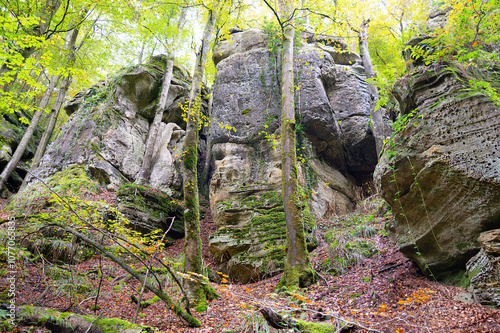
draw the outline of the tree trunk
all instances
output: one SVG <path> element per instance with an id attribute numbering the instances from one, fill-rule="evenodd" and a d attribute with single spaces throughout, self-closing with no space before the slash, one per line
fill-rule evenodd
<path id="1" fill-rule="evenodd" d="M 173 59 L 169 59 L 168 58 L 160 96 L 159 104 L 157 108 L 153 122 L 149 130 L 148 135 L 143 162 L 140 170 L 136 177 L 136 184 L 145 184 L 149 183 L 151 172 L 151 166 L 154 153 L 155 143 L 156 143 L 160 126 L 166 106 L 168 94 L 173 76 L 173 65 L 174 67 Z M 180 15 L 177 28 L 180 34 L 184 26 L 187 8 L 184 8 Z"/>
<path id="2" fill-rule="evenodd" d="M 370 112 L 372 123 L 373 133 L 375 140 L 377 156 L 380 156 L 384 144 L 383 142 L 386 137 L 384 130 L 383 118 L 381 113 L 381 109 L 375 110 L 376 105 L 379 99 L 377 88 L 371 84 L 368 84 L 370 96 Z M 376 76 L 372 63 L 368 47 L 367 36 L 367 31 L 369 20 L 364 20 L 358 33 L 360 54 L 362 59 L 365 70 L 366 76 L 369 79 L 376 78 Z"/>
<path id="3" fill-rule="evenodd" d="M 54 105 L 49 115 L 49 121 L 46 129 L 42 136 L 37 148 L 35 155 L 32 160 L 29 171 L 24 179 L 20 189 L 23 189 L 31 179 L 31 174 L 39 165 L 41 159 L 47 147 L 53 132 L 59 114 L 65 97 L 70 86 L 72 81 L 72 76 L 70 75 L 63 80 L 62 86 L 59 91 Z"/>
<path id="4" fill-rule="evenodd" d="M 197 55 L 189 99 L 185 140 L 183 154 L 183 181 L 184 203 L 185 240 L 184 249 L 185 253 L 184 270 L 187 273 L 203 274 L 202 250 L 202 246 L 200 234 L 199 205 L 197 174 L 197 151 L 201 106 L 201 89 L 207 55 L 209 47 L 215 26 L 215 14 L 210 10 L 204 31 L 202 42 Z M 209 284 L 202 284 L 186 279 L 186 290 L 195 303 L 199 305 L 202 310 L 205 299 L 212 299 L 217 296 Z"/>
<path id="5" fill-rule="evenodd" d="M 40 103 L 38 108 L 33 117 L 28 128 L 22 138 L 18 146 L 11 159 L 6 166 L 0 176 L 0 190 L 5 188 L 8 179 L 11 174 L 20 160 L 32 136 L 40 118 L 44 112 L 47 106 L 53 91 L 59 79 L 59 76 L 52 76 L 50 82 Z"/>
<path id="6" fill-rule="evenodd" d="M 310 262 L 306 246 L 304 227 L 302 217 L 303 201 L 299 194 L 298 188 L 296 148 L 295 114 L 294 103 L 293 48 L 294 30 L 291 25 L 284 26 L 282 53 L 282 89 L 281 142 L 282 180 L 282 194 L 283 198 L 287 233 L 287 259 L 281 283 L 290 288 L 305 287 L 315 282 L 315 274 Z M 290 10 L 289 5 L 285 8 L 284 0 L 281 0 L 282 17 L 288 17 Z"/>
<path id="7" fill-rule="evenodd" d="M 153 332 L 154 328 L 146 326 L 133 324 L 131 322 L 116 318 L 108 318 L 89 316 L 73 313 L 68 316 L 66 312 L 62 317 L 62 313 L 49 308 L 30 306 L 17 306 L 15 310 L 16 312 L 16 319 L 20 322 L 26 325 L 34 325 L 44 327 L 51 332 L 56 333 L 70 332 L 75 333 L 101 333 L 105 331 L 110 331 L 110 324 L 111 322 L 113 332 L 122 333 L 130 333 Z"/>
<path id="8" fill-rule="evenodd" d="M 206 194 L 208 198 L 209 189 L 209 187 L 208 180 L 210 167 L 212 160 L 211 143 L 210 136 L 208 136 L 207 141 L 207 146 L 205 158 L 205 164 L 200 177 L 201 187 L 202 189 Z M 208 117 L 211 118 L 213 102 L 213 94 L 214 93 L 210 94 L 210 98 L 208 106 Z M 208 127 L 208 132 L 210 131 L 210 127 Z"/>
<path id="9" fill-rule="evenodd" d="M 26 186 L 31 177 L 30 173 L 37 168 L 44 153 L 51 137 L 61 108 L 68 90 L 72 82 L 72 76 L 70 73 L 63 81 L 55 102 L 49 116 L 49 121 L 38 146 L 34 157 L 32 160 L 29 171 L 22 183 L 21 188 L 22 189 Z M 79 29 L 74 29 L 68 33 L 66 41 L 67 41 L 65 49 L 69 52 L 67 62 L 69 67 L 73 66 L 76 60 L 76 54 L 77 50 L 75 47 L 77 38 L 79 33 Z"/>
<path id="10" fill-rule="evenodd" d="M 136 178 L 136 184 L 146 184 L 149 182 L 151 171 L 151 167 L 154 151 L 155 144 L 166 105 L 168 93 L 173 75 L 173 60 L 169 59 L 166 66 L 166 70 L 163 81 L 159 104 L 152 124 L 149 130 L 142 166 Z"/>

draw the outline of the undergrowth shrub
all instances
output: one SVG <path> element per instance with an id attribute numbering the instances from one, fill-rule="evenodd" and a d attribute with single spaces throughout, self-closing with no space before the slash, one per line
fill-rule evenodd
<path id="1" fill-rule="evenodd" d="M 356 210 L 352 213 L 337 217 L 326 224 L 323 237 L 328 249 L 328 257 L 321 264 L 322 270 L 335 275 L 340 275 L 346 273 L 350 267 L 354 266 L 365 258 L 369 258 L 378 252 L 371 238 L 377 234 L 384 234 L 382 229 L 384 220 L 390 217 L 390 212 L 386 203 L 379 196 L 374 195 L 358 203 Z"/>

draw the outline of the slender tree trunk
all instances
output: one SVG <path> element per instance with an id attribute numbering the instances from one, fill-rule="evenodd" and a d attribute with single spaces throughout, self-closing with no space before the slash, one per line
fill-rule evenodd
<path id="1" fill-rule="evenodd" d="M 205 164 L 200 177 L 201 186 L 203 190 L 207 195 L 208 197 L 209 190 L 208 181 L 209 171 L 212 159 L 211 144 L 210 136 L 208 136 L 207 141 Z M 210 96 L 208 107 L 208 114 L 209 118 L 211 118 L 213 102 L 213 92 Z M 208 132 L 210 131 L 210 127 L 208 127 Z"/>
<path id="2" fill-rule="evenodd" d="M 149 182 L 151 171 L 151 167 L 154 151 L 155 144 L 166 105 L 168 93 L 173 75 L 173 59 L 168 59 L 166 66 L 166 70 L 163 81 L 159 104 L 157 108 L 153 122 L 150 127 L 146 143 L 146 147 L 142 165 L 140 170 L 136 178 L 136 183 L 141 184 L 146 184 Z"/>
<path id="3" fill-rule="evenodd" d="M 143 41 L 140 53 L 139 54 L 138 60 L 138 64 L 142 64 L 143 60 L 144 51 L 145 47 L 145 43 L 147 42 Z"/>
<path id="4" fill-rule="evenodd" d="M 305 240 L 304 224 L 302 218 L 303 201 L 299 194 L 298 187 L 298 182 L 296 150 L 295 112 L 294 105 L 293 48 L 294 30 L 291 25 L 284 26 L 282 53 L 282 95 L 281 136 L 282 188 L 287 234 L 287 259 L 281 283 L 290 288 L 305 287 L 315 282 L 315 274 L 310 262 Z M 291 13 L 290 5 L 285 5 L 284 0 L 281 0 L 282 17 L 287 17 Z"/>
<path id="5" fill-rule="evenodd" d="M 377 88 L 371 84 L 368 84 L 370 96 L 370 112 L 372 123 L 372 127 L 376 146 L 377 156 L 380 156 L 384 144 L 383 142 L 386 137 L 384 130 L 384 125 L 381 110 L 374 110 L 379 99 Z M 376 78 L 376 75 L 372 63 L 368 47 L 368 40 L 367 31 L 369 20 L 364 20 L 358 32 L 359 46 L 361 56 L 365 70 L 367 79 Z"/>
<path id="6" fill-rule="evenodd" d="M 22 138 L 18 146 L 11 159 L 0 175 L 0 190 L 4 189 L 7 181 L 9 177 L 13 171 L 20 160 L 32 136 L 40 118 L 45 111 L 51 96 L 59 78 L 59 76 L 52 76 L 50 82 L 40 103 L 38 108 L 33 117 L 28 128 Z"/>
<path id="7" fill-rule="evenodd" d="M 56 122 L 67 92 L 72 82 L 72 76 L 70 73 L 63 81 L 55 102 L 49 116 L 49 121 L 38 146 L 34 157 L 32 160 L 29 171 L 22 183 L 21 188 L 22 189 L 26 186 L 30 179 L 34 169 L 37 168 L 44 153 L 54 130 Z M 83 39 L 78 48 L 75 47 L 79 32 L 77 28 L 67 33 L 66 46 L 65 48 L 68 53 L 67 63 L 69 67 L 73 66 L 76 60 L 76 53 L 83 44 L 84 40 Z"/>
<path id="8" fill-rule="evenodd" d="M 140 170 L 136 177 L 136 184 L 145 184 L 149 183 L 151 172 L 151 166 L 154 153 L 155 143 L 156 143 L 160 126 L 166 106 L 168 94 L 173 76 L 173 68 L 174 64 L 173 59 L 168 59 L 167 61 L 165 73 L 163 80 L 162 88 L 159 102 L 152 125 L 150 127 L 148 134 L 143 162 Z M 179 32 L 181 32 L 185 23 L 186 13 L 187 9 L 183 9 L 180 15 L 178 25 L 177 27 Z"/>
<path id="9" fill-rule="evenodd" d="M 202 42 L 196 60 L 189 98 L 189 102 L 187 118 L 186 133 L 183 154 L 183 181 L 184 205 L 185 241 L 184 248 L 185 254 L 184 269 L 186 273 L 190 272 L 201 275 L 203 274 L 202 250 L 202 246 L 200 234 L 199 205 L 197 174 L 197 151 L 201 106 L 201 89 L 207 55 L 215 26 L 215 14 L 211 10 L 204 29 Z M 206 299 L 212 299 L 217 296 L 209 284 L 201 284 L 186 279 L 186 290 L 192 299 L 197 303 L 202 305 Z"/>
<path id="10" fill-rule="evenodd" d="M 70 75 L 63 80 L 62 86 L 58 93 L 55 103 L 49 115 L 49 121 L 46 129 L 42 136 L 42 137 L 36 151 L 35 155 L 32 160 L 29 171 L 24 179 L 22 184 L 20 190 L 24 188 L 31 179 L 31 174 L 39 165 L 41 159 L 47 147 L 54 130 L 56 122 L 66 95 L 70 85 L 72 81 L 72 76 Z"/>

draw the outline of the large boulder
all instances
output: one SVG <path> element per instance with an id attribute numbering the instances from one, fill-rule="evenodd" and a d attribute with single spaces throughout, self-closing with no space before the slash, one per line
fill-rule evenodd
<path id="1" fill-rule="evenodd" d="M 76 164 L 85 165 L 95 179 L 110 190 L 116 190 L 122 185 L 134 180 L 141 167 L 150 124 L 153 120 L 159 93 L 159 89 L 165 68 L 165 58 L 158 56 L 151 59 L 150 63 L 125 68 L 119 73 L 106 81 L 101 81 L 86 91 L 77 94 L 66 106 L 66 110 L 71 115 L 66 125 L 62 128 L 60 136 L 49 146 L 34 174 L 43 180 L 59 171 Z M 189 90 L 189 76 L 185 70 L 176 66 L 174 70 L 174 76 L 167 99 L 167 106 L 156 143 L 152 164 L 152 173 L 149 183 L 144 185 L 161 190 L 174 197 L 180 197 L 182 181 L 179 158 L 182 150 L 184 133 L 181 107 L 177 104 L 185 101 Z M 29 182 L 37 182 L 34 178 Z"/>
<path id="2" fill-rule="evenodd" d="M 210 201 L 213 217 L 218 230 L 209 240 L 210 249 L 221 266 L 219 268 L 229 274 L 234 281 L 246 283 L 282 271 L 285 255 L 286 233 L 281 195 L 281 166 L 279 140 L 280 97 L 277 75 L 278 61 L 277 50 L 269 50 L 267 36 L 262 30 L 253 29 L 243 32 L 234 32 L 229 38 L 218 45 L 214 53 L 214 60 L 217 64 L 217 75 L 214 87 L 212 116 L 216 122 L 209 131 L 213 158 L 212 175 L 210 182 Z M 314 219 L 322 219 L 352 211 L 356 198 L 356 181 L 373 170 L 377 161 L 373 136 L 368 129 L 369 109 L 368 89 L 364 80 L 364 72 L 355 54 L 340 55 L 345 49 L 334 50 L 339 41 L 326 46 L 311 37 L 297 52 L 295 70 L 298 76 L 297 129 L 299 153 L 299 177 L 304 199 L 308 204 L 304 217 L 309 222 L 306 227 L 310 232 L 314 227 Z M 343 65 L 336 64 L 334 54 Z"/>
<path id="3" fill-rule="evenodd" d="M 500 109 L 485 96 L 478 93 L 464 93 L 468 88 L 460 77 L 464 68 L 450 64 L 436 64 L 428 67 L 423 67 L 401 80 L 394 89 L 394 94 L 400 105 L 400 111 L 406 123 L 400 121 L 389 145 L 385 146 L 385 153 L 376 170 L 374 177 L 385 200 L 391 204 L 395 221 L 388 226 L 389 235 L 405 255 L 415 261 L 425 273 L 440 276 L 454 269 L 464 269 L 467 261 L 479 251 L 478 237 L 481 232 L 500 227 L 500 159 L 499 152 L 500 140 Z"/>

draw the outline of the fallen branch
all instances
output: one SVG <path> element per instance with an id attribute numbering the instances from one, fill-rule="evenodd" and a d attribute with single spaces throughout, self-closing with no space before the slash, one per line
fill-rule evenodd
<path id="1" fill-rule="evenodd" d="M 398 267 L 410 261 L 410 259 L 407 259 L 406 261 L 396 264 L 390 266 L 385 268 L 378 271 L 378 273 L 380 273 L 390 270 L 390 269 Z"/>
<path id="2" fill-rule="evenodd" d="M 162 291 L 158 280 L 159 288 L 157 288 L 147 282 L 143 275 L 140 274 L 121 259 L 107 249 L 104 245 L 100 244 L 86 235 L 70 227 L 57 224 L 53 224 L 53 226 L 58 227 L 78 237 L 99 251 L 104 255 L 119 265 L 132 276 L 142 283 L 143 283 L 146 288 L 151 291 L 163 301 L 167 306 L 170 309 L 179 317 L 183 319 L 192 327 L 201 327 L 202 323 L 190 313 L 189 307 L 185 310 L 175 303 L 166 293 Z M 43 184 L 53 193 L 68 206 L 69 210 L 80 220 L 93 229 L 103 234 L 105 233 L 100 229 L 94 226 L 80 216 L 67 201 L 66 201 L 41 179 L 35 176 L 39 181 Z M 146 267 L 148 265 L 139 259 Z"/>
<path id="3" fill-rule="evenodd" d="M 115 255 L 109 251 L 102 245 L 96 242 L 85 235 L 69 227 L 58 226 L 64 230 L 80 238 L 100 251 L 104 255 L 122 267 L 126 271 L 139 281 L 144 284 L 145 287 L 159 297 L 167 306 L 170 309 L 178 316 L 185 320 L 191 327 L 200 327 L 202 326 L 201 322 L 179 306 L 165 293 L 161 290 L 148 283 L 144 277 Z"/>
<path id="4" fill-rule="evenodd" d="M 288 318 L 285 318 L 273 310 L 262 306 L 259 310 L 271 327 L 278 329 L 296 329 L 301 332 L 305 333 L 322 332 L 329 332 L 334 333 L 346 331 L 353 327 L 358 325 L 340 320 L 338 323 L 336 320 L 335 324 L 330 324 L 310 322 Z"/>

